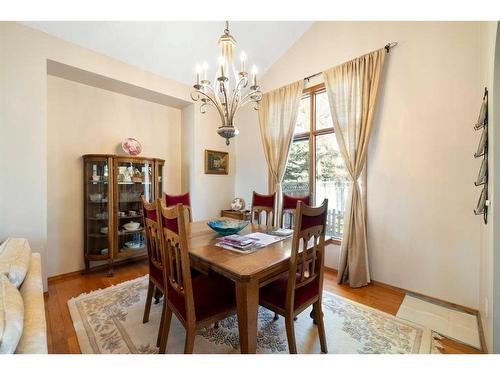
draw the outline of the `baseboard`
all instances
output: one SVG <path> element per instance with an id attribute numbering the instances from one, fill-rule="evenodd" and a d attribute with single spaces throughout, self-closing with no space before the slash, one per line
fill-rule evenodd
<path id="1" fill-rule="evenodd" d="M 421 299 L 440 305 L 474 315 L 478 318 L 478 325 L 482 350 L 483 352 L 488 353 L 483 327 L 481 316 L 478 310 L 465 306 L 447 301 L 409 290 L 374 280 L 372 278 L 371 284 L 383 287 L 399 292 L 403 294 L 408 294 L 413 295 Z M 325 266 L 325 269 L 333 273 L 337 274 L 338 270 L 334 268 L 328 267 Z"/>
<path id="2" fill-rule="evenodd" d="M 478 310 L 465 306 L 440 299 L 433 297 L 417 292 L 409 290 L 404 288 L 398 287 L 385 283 L 371 279 L 371 284 L 380 286 L 406 294 L 410 294 L 422 299 L 430 301 L 434 303 L 442 305 L 456 309 L 467 313 L 476 315 L 479 314 Z M 329 267 L 325 267 L 325 269 L 337 274 L 337 269 Z"/>
<path id="3" fill-rule="evenodd" d="M 62 274 L 51 276 L 47 278 L 48 283 L 73 277 L 78 275 L 91 273 L 96 272 L 104 271 L 108 269 L 108 264 L 103 264 L 98 266 L 90 267 L 88 273 L 83 269 Z M 148 256 L 142 256 L 125 259 L 114 263 L 114 268 L 133 262 L 138 262 L 146 260 Z"/>
<path id="4" fill-rule="evenodd" d="M 85 272 L 83 271 L 85 270 L 77 270 L 79 271 L 74 271 L 67 273 L 51 276 L 47 278 L 47 281 L 50 282 L 58 281 L 59 280 L 64 279 L 78 275 L 80 275 Z"/>

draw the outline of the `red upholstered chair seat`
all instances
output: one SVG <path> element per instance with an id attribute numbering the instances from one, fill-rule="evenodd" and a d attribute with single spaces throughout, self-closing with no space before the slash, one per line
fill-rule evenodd
<path id="1" fill-rule="evenodd" d="M 200 321 L 234 309 L 235 303 L 235 287 L 233 282 L 221 276 L 215 275 L 211 276 L 201 275 L 192 279 L 193 298 L 194 300 L 196 321 Z M 168 285 L 167 297 L 184 319 L 186 319 L 185 302 L 184 297 Z"/>
<path id="2" fill-rule="evenodd" d="M 285 309 L 288 279 L 288 273 L 285 273 L 282 277 L 266 285 L 260 289 L 259 296 L 260 303 L 265 305 L 266 304 L 272 305 L 280 308 Z M 295 290 L 294 309 L 298 308 L 319 294 L 319 285 L 317 279 Z M 300 273 L 297 273 L 297 283 L 300 282 Z"/>

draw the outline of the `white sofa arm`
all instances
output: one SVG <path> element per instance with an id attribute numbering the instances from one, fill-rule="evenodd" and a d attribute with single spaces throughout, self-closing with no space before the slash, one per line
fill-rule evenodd
<path id="1" fill-rule="evenodd" d="M 24 304 L 24 324 L 23 333 L 16 350 L 16 354 L 45 354 L 48 352 L 47 345 L 47 336 L 43 289 L 41 262 L 41 258 L 39 253 L 33 253 L 32 256 L 29 270 L 23 283 L 20 288 L 20 292 L 23 298 Z"/>

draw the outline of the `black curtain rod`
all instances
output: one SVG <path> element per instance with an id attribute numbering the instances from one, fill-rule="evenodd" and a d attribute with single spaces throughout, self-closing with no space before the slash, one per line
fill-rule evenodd
<path id="1" fill-rule="evenodd" d="M 391 42 L 387 44 L 384 47 L 387 53 L 389 53 L 391 49 L 397 46 L 398 44 L 398 42 Z M 322 74 L 322 72 L 319 72 L 312 75 L 305 77 L 304 80 L 308 81 L 312 78 L 313 78 Z"/>

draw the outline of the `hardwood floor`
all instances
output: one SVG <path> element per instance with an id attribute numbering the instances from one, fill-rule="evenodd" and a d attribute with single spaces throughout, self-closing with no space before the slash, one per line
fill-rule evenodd
<path id="1" fill-rule="evenodd" d="M 127 280 L 139 277 L 148 272 L 147 261 L 142 261 L 135 263 L 128 263 L 115 267 L 114 277 L 107 277 L 104 271 L 95 271 L 85 275 L 77 274 L 49 280 L 48 292 L 45 296 L 45 307 L 47 320 L 48 340 L 48 347 L 49 353 L 68 353 L 75 354 L 80 353 L 78 342 L 67 305 L 67 300 L 78 295 L 111 286 Z M 325 273 L 324 288 L 328 291 L 352 300 L 372 307 L 390 314 L 395 315 L 404 297 L 404 293 L 384 286 L 372 285 L 362 288 L 353 289 L 336 283 L 336 272 L 328 269 Z M 441 341 L 444 347 L 443 353 L 452 354 L 481 353 L 477 350 L 449 339 L 445 339 Z"/>

